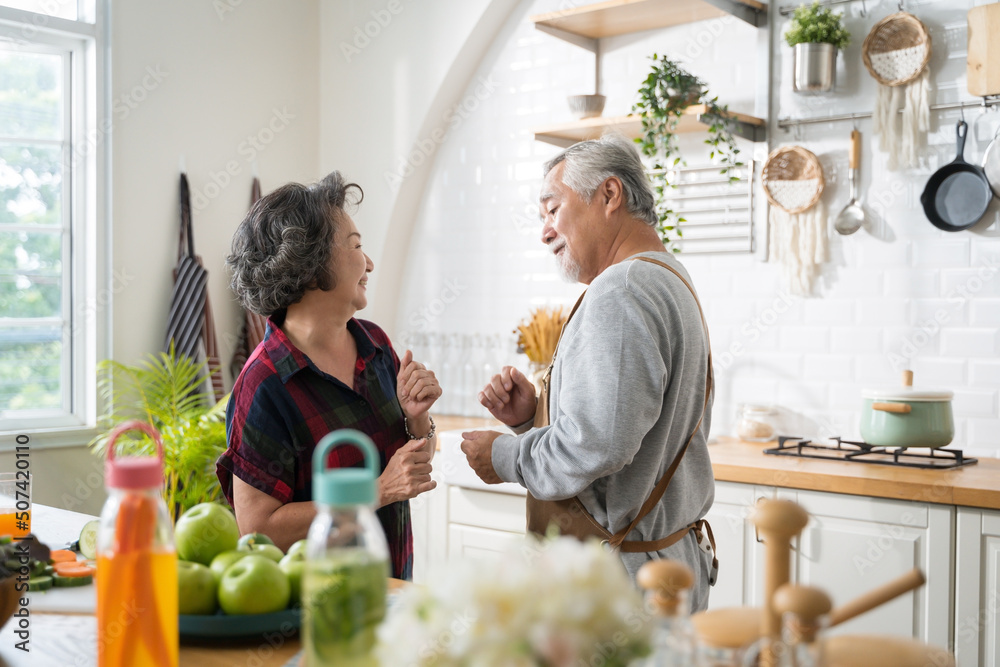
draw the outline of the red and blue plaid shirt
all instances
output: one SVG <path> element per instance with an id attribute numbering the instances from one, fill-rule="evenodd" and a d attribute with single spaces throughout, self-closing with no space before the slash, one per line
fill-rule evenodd
<path id="1" fill-rule="evenodd" d="M 350 427 L 369 435 L 380 454 L 380 473 L 391 457 L 408 440 L 395 387 L 400 362 L 386 334 L 375 323 L 351 318 L 347 326 L 357 345 L 358 354 L 352 388 L 319 369 L 304 353 L 295 347 L 280 328 L 281 319 L 269 318 L 265 338 L 252 354 L 236 382 L 227 409 L 226 427 L 228 448 L 217 462 L 217 472 L 225 497 L 232 504 L 232 475 L 284 503 L 312 500 L 312 458 L 316 443 L 331 431 Z M 412 539 L 409 502 L 403 500 L 376 510 L 389 544 L 393 577 L 410 580 L 412 573 Z M 331 452 L 328 467 L 361 466 L 363 454 L 354 447 L 340 447 Z"/>

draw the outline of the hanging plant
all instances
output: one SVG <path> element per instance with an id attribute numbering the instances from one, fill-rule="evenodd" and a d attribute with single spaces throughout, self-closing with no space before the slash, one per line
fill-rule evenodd
<path id="1" fill-rule="evenodd" d="M 676 252 L 680 251 L 673 244 L 682 237 L 681 224 L 686 220 L 669 206 L 667 194 L 675 186 L 668 178 L 668 171 L 686 163 L 677 146 L 676 127 L 685 110 L 692 105 L 705 105 L 702 121 L 707 121 L 708 136 L 704 142 L 709 148 L 709 159 L 719 164 L 721 173 L 734 182 L 740 179 L 730 173 L 745 164 L 737 157 L 740 152 L 731 128 L 733 122 L 727 115 L 728 106 L 718 104 L 718 97 L 711 96 L 704 81 L 688 72 L 666 55 L 660 56 L 654 53 L 651 58 L 653 65 L 643 84 L 638 90 L 639 100 L 633 106 L 632 113 L 641 116 L 642 134 L 636 140 L 645 156 L 652 158 L 651 178 L 656 196 L 660 235 L 666 245 Z"/>

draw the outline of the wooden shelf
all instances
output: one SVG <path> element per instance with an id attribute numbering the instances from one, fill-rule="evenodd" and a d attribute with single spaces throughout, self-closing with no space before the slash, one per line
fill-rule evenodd
<path id="1" fill-rule="evenodd" d="M 589 39 L 598 39 L 635 32 L 679 25 L 725 16 L 729 14 L 758 27 L 766 25 L 766 5 L 756 0 L 607 0 L 607 1 L 575 8 L 532 16 L 530 20 L 540 29 L 559 37 L 561 32 Z"/>
<path id="2" fill-rule="evenodd" d="M 534 129 L 534 139 L 562 147 L 567 147 L 580 141 L 598 138 L 607 133 L 616 132 L 630 138 L 638 138 L 641 134 L 641 119 L 637 116 L 623 116 L 619 117 L 595 117 Z M 767 124 L 762 119 L 739 113 L 727 114 L 736 121 L 733 128 L 734 134 L 755 142 L 763 141 Z M 687 108 L 677 124 L 676 133 L 706 132 L 707 126 L 700 120 L 705 111 L 705 105 L 694 105 Z"/>

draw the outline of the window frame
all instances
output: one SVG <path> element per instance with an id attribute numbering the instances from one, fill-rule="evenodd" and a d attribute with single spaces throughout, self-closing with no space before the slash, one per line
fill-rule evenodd
<path id="1" fill-rule="evenodd" d="M 63 193 L 68 196 L 63 213 L 63 296 L 62 304 L 64 361 L 68 366 L 68 386 L 61 387 L 68 409 L 43 416 L 4 417 L 0 430 L 0 452 L 15 446 L 14 435 L 29 435 L 32 447 L 58 447 L 84 444 L 95 435 L 99 398 L 97 391 L 97 361 L 110 357 L 111 299 L 113 294 L 110 270 L 110 144 L 113 127 L 109 115 L 111 107 L 109 98 L 110 64 L 107 30 L 109 13 L 108 0 L 97 0 L 94 5 L 80 1 L 80 20 L 76 21 L 0 6 L 0 41 L 70 54 L 65 64 L 67 113 L 64 122 L 68 131 L 63 156 Z"/>

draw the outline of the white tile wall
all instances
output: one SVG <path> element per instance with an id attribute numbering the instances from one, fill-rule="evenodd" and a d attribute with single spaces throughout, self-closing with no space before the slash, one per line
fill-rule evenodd
<path id="1" fill-rule="evenodd" d="M 712 432 L 730 434 L 738 403 L 778 402 L 790 428 L 806 436 L 838 434 L 856 438 L 862 388 L 896 384 L 902 367 L 914 368 L 917 384 L 956 390 L 957 445 L 1000 454 L 1000 205 L 990 209 L 990 229 L 948 234 L 929 225 L 918 200 L 930 172 L 954 158 L 954 127 L 959 112 L 935 112 L 920 169 L 890 173 L 867 120 L 859 123 L 864 139 L 861 191 L 878 233 L 841 237 L 831 232 L 831 255 L 818 294 L 808 299 L 784 296 L 776 267 L 750 255 L 682 256 L 705 304 L 715 347 L 718 384 Z M 399 312 L 403 333 L 427 332 L 503 334 L 509 346 L 514 325 L 535 305 L 572 303 L 580 288 L 557 280 L 552 261 L 538 240 L 540 230 L 535 203 L 542 162 L 558 149 L 532 140 L 531 127 L 570 120 L 565 95 L 592 92 L 593 55 L 534 30 L 529 15 L 560 8 L 560 0 L 526 0 L 479 73 L 501 84 L 473 113 L 455 126 L 437 154 L 420 213 Z M 757 32 L 732 18 L 604 40 L 602 92 L 608 96 L 605 116 L 628 113 L 653 51 L 679 57 L 735 110 L 754 112 Z M 769 146 L 754 147 L 758 155 L 778 145 L 800 143 L 819 155 L 828 178 L 824 199 L 832 216 L 847 202 L 846 155 L 850 124 L 816 124 L 785 132 L 774 127 L 776 118 L 871 111 L 876 87 L 861 63 L 859 46 L 873 23 L 896 9 L 896 0 L 867 0 L 868 16 L 861 16 L 861 1 L 841 6 L 854 41 L 839 60 L 836 94 L 806 98 L 790 92 L 790 49 L 776 40 Z M 968 99 L 965 84 L 965 12 L 986 0 L 924 0 L 907 4 L 930 28 L 934 42 L 932 103 Z M 990 137 L 1000 121 L 1000 112 L 965 114 L 981 139 Z M 698 137 L 683 137 L 682 150 L 697 164 Z M 975 161 L 986 145 L 973 136 L 965 152 Z M 443 304 L 448 285 L 459 286 L 457 298 Z M 773 17 L 780 33 L 786 19 Z"/>

